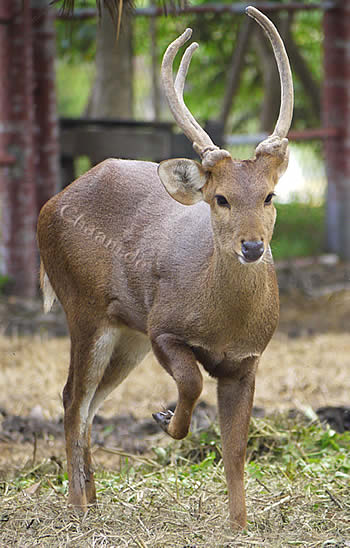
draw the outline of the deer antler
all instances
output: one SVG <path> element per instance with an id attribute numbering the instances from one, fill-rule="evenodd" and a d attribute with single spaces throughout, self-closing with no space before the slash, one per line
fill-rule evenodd
<path id="1" fill-rule="evenodd" d="M 174 59 L 179 49 L 192 36 L 192 29 L 187 28 L 183 34 L 181 35 L 169 45 L 164 55 L 162 63 L 161 74 L 163 85 L 169 106 L 176 122 L 188 139 L 193 143 L 193 147 L 202 159 L 203 167 L 208 168 L 213 167 L 217 162 L 225 157 L 230 157 L 230 152 L 220 149 L 214 144 L 209 136 L 200 126 L 186 106 L 183 99 L 183 91 L 186 77 L 192 56 L 199 44 L 193 42 L 186 50 L 181 61 L 174 85 L 172 70 Z"/>
<path id="2" fill-rule="evenodd" d="M 263 28 L 271 43 L 279 72 L 281 85 L 281 102 L 279 116 L 272 135 L 258 145 L 256 153 L 260 153 L 276 154 L 282 157 L 285 155 L 288 142 L 286 138 L 292 121 L 294 97 L 292 76 L 288 57 L 282 40 L 276 28 L 269 19 L 254 7 L 250 6 L 246 8 L 246 13 L 251 17 Z"/>

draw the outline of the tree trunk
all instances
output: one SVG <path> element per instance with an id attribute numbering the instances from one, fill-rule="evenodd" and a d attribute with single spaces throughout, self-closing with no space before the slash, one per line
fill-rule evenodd
<path id="1" fill-rule="evenodd" d="M 314 78 L 310 69 L 302 53 L 295 42 L 291 32 L 291 25 L 288 26 L 284 40 L 285 46 L 293 69 L 299 78 L 303 86 L 305 92 L 310 100 L 310 108 L 312 115 L 308 125 L 314 123 L 320 123 L 321 103 L 320 85 Z M 292 19 L 292 13 L 289 18 Z"/>
<path id="2" fill-rule="evenodd" d="M 227 78 L 226 91 L 220 116 L 220 120 L 224 128 L 227 129 L 228 121 L 235 97 L 238 91 L 245 60 L 245 56 L 249 46 L 251 36 L 254 31 L 252 20 L 246 17 L 243 21 L 238 32 L 235 46 L 234 46 L 230 65 Z"/>
<path id="3" fill-rule="evenodd" d="M 97 31 L 96 75 L 86 112 L 89 117 L 96 118 L 110 118 L 131 119 L 133 114 L 133 89 L 132 84 L 133 78 L 132 55 L 132 15 L 124 12 L 118 40 L 116 26 L 106 8 L 102 14 Z"/>
<path id="4" fill-rule="evenodd" d="M 150 20 L 151 48 L 152 75 L 152 92 L 153 114 L 153 118 L 156 122 L 160 120 L 161 104 L 161 95 L 159 79 L 159 67 L 157 51 L 157 21 L 155 17 L 151 17 Z"/>

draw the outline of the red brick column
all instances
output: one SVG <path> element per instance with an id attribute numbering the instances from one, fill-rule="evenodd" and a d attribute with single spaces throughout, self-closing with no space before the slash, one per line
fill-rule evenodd
<path id="1" fill-rule="evenodd" d="M 55 94 L 54 62 L 55 48 L 53 19 L 46 0 L 0 0 L 0 192 L 1 222 L 0 239 L 1 243 L 0 254 L 1 273 L 6 274 L 15 282 L 11 289 L 14 294 L 29 297 L 36 295 L 38 283 L 38 253 L 36 243 L 36 225 L 39 209 L 57 190 L 59 176 L 58 157 L 57 120 Z"/>
<path id="2" fill-rule="evenodd" d="M 35 184 L 33 124 L 34 120 L 33 95 L 32 34 L 32 20 L 29 0 L 12 0 L 11 5 L 13 18 L 8 28 L 10 43 L 8 49 L 9 54 L 8 71 L 6 75 L 1 68 L 1 83 L 7 80 L 9 93 L 8 100 L 10 104 L 8 127 L 8 150 L 15 158 L 15 162 L 9 171 L 9 184 L 5 185 L 2 194 L 2 232 L 5 272 L 14 280 L 13 293 L 24 296 L 32 296 L 36 293 L 37 279 L 37 262 L 35 232 L 36 218 L 36 195 Z"/>
<path id="3" fill-rule="evenodd" d="M 350 0 L 344 0 L 339 3 L 339 8 L 325 12 L 324 19 L 324 69 L 323 122 L 326 127 L 337 127 L 340 131 L 340 137 L 328 139 L 325 144 L 326 165 L 328 181 L 327 214 L 327 244 L 330 251 L 338 253 L 344 260 L 350 260 Z"/>
<path id="4" fill-rule="evenodd" d="M 36 161 L 37 207 L 39 212 L 43 204 L 58 191 L 59 173 L 58 123 L 56 105 L 55 80 L 55 41 L 54 14 L 53 10 L 48 8 L 48 0 L 32 0 L 33 42 L 34 76 L 35 127 L 36 141 Z"/>

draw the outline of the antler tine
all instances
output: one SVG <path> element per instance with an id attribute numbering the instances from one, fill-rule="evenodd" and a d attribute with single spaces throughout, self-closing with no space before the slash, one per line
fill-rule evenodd
<path id="1" fill-rule="evenodd" d="M 202 154 L 205 149 L 217 149 L 207 133 L 201 127 L 185 105 L 182 95 L 186 77 L 192 56 L 198 44 L 194 43 L 188 47 L 182 59 L 176 80 L 174 85 L 172 70 L 174 59 L 179 49 L 192 35 L 192 29 L 189 28 L 168 46 L 163 58 L 161 73 L 163 85 L 169 106 L 172 113 L 177 124 L 192 143 L 197 153 Z"/>
<path id="2" fill-rule="evenodd" d="M 198 43 L 194 42 L 186 49 L 181 61 L 175 80 L 174 88 L 177 95 L 178 99 L 181 104 L 183 108 L 187 113 L 193 127 L 200 133 L 204 131 L 191 113 L 186 106 L 184 102 L 183 96 L 183 92 L 187 74 L 191 61 L 194 51 L 199 47 Z M 214 143 L 210 140 L 210 143 L 205 145 L 206 147 L 211 146 L 215 147 Z M 209 140 L 210 137 L 205 133 Z M 197 142 L 195 149 L 198 145 Z M 201 152 L 199 149 L 199 153 Z"/>
<path id="3" fill-rule="evenodd" d="M 291 124 L 293 113 L 293 109 L 294 97 L 292 76 L 289 61 L 283 42 L 276 28 L 272 22 L 256 8 L 250 6 L 246 8 L 246 13 L 256 21 L 263 29 L 267 35 L 271 43 L 274 53 L 279 72 L 281 85 L 281 103 L 279 115 L 276 125 L 273 132 L 272 137 L 278 137 L 282 139 L 287 136 Z"/>
<path id="4" fill-rule="evenodd" d="M 178 96 L 180 96 L 183 100 L 183 92 L 186 78 L 191 61 L 193 53 L 199 46 L 198 42 L 194 42 L 186 49 L 181 61 L 180 66 L 177 73 L 174 86 Z"/>

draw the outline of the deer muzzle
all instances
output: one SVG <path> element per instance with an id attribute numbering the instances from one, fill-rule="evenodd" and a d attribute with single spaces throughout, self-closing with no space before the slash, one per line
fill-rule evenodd
<path id="1" fill-rule="evenodd" d="M 251 263 L 258 261 L 262 257 L 265 250 L 264 243 L 260 240 L 255 241 L 243 241 L 241 247 L 242 254 L 244 262 Z"/>

